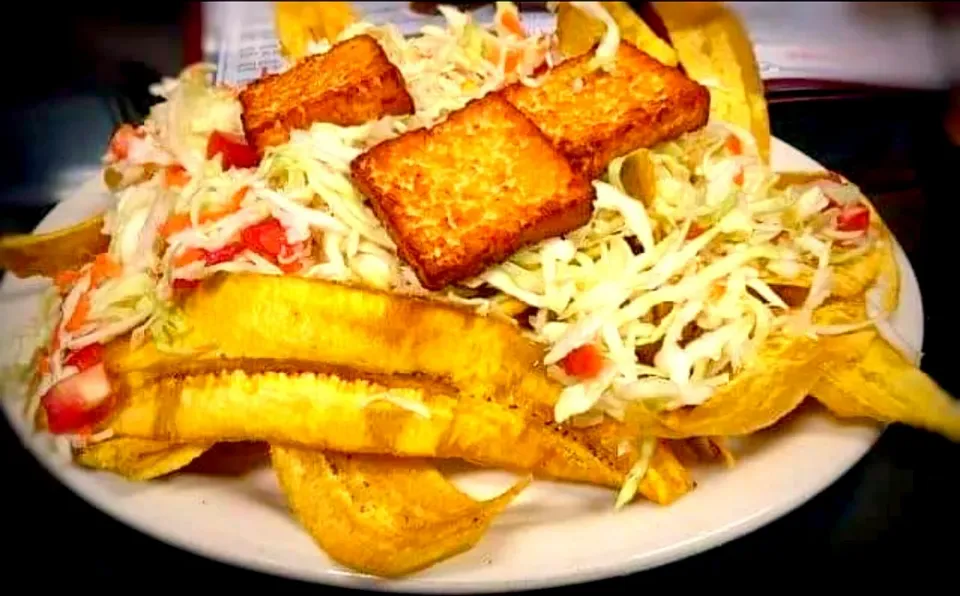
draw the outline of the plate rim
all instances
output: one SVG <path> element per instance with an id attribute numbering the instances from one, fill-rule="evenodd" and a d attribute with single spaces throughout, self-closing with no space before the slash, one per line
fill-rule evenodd
<path id="1" fill-rule="evenodd" d="M 9 423 L 25 448 L 48 473 L 86 503 L 137 532 L 179 550 L 230 566 L 299 581 L 343 588 L 402 593 L 500 593 L 509 591 L 551 588 L 625 576 L 692 557 L 747 535 L 794 511 L 832 485 L 857 464 L 874 446 L 886 427 L 879 425 L 849 457 L 835 462 L 829 473 L 782 498 L 778 502 L 736 522 L 651 552 L 643 552 L 578 569 L 562 569 L 548 576 L 529 579 L 459 579 L 455 577 L 411 577 L 398 580 L 388 580 L 362 575 L 339 567 L 333 562 L 328 566 L 318 563 L 322 571 L 307 573 L 269 558 L 252 559 L 221 549 L 211 548 L 122 507 L 109 494 L 83 486 L 80 476 L 63 471 L 64 464 L 37 435 L 33 435 L 22 417 L 15 412 L 12 400 L 3 398 L 3 409 Z M 898 241 L 891 233 L 894 251 L 900 269 L 901 297 L 905 292 L 916 294 L 915 312 L 910 315 L 921 323 L 917 333 L 922 347 L 925 330 L 922 296 L 914 268 Z M 84 200 L 82 194 L 90 191 L 87 185 L 102 184 L 98 175 L 70 193 L 70 197 L 57 204 L 36 227 L 39 232 L 47 228 L 73 206 Z M 819 162 L 779 138 L 771 137 L 772 149 L 787 153 L 787 160 L 806 163 L 810 170 L 825 169 Z M 0 297 L 8 291 L 13 276 L 6 276 L 0 288 Z"/>

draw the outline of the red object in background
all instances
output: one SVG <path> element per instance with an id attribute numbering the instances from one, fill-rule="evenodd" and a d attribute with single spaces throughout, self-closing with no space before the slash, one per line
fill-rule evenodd
<path id="1" fill-rule="evenodd" d="M 183 24 L 184 33 L 183 38 L 183 46 L 184 66 L 202 61 L 203 57 L 203 41 L 202 37 L 203 25 L 203 2 L 191 2 L 186 5 Z"/>

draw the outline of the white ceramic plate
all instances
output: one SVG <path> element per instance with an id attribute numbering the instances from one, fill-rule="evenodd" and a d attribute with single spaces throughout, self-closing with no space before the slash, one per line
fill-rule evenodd
<path id="1" fill-rule="evenodd" d="M 492 592 L 546 587 L 627 574 L 693 555 L 749 532 L 794 509 L 835 481 L 869 450 L 882 431 L 879 426 L 842 424 L 815 410 L 802 413 L 783 428 L 751 439 L 735 470 L 699 471 L 697 489 L 668 508 L 640 502 L 619 512 L 613 512 L 614 491 L 537 481 L 497 520 L 480 544 L 470 551 L 402 581 L 377 580 L 342 569 L 331 563 L 287 512 L 271 470 L 267 467 L 238 478 L 208 477 L 189 473 L 145 484 L 128 483 L 113 475 L 80 469 L 51 454 L 44 439 L 26 436 L 24 424 L 5 399 L 5 410 L 37 458 L 68 487 L 100 509 L 146 534 L 206 557 L 270 573 L 329 584 L 394 591 L 441 592 Z M 893 321 L 897 334 L 914 349 L 922 347 L 923 325 L 921 298 L 914 273 L 900 247 L 896 247 L 903 276 L 900 308 Z M 12 321 L 27 322 L 36 311 L 38 292 L 46 283 L 8 278 L 0 290 L 0 319 L 6 329 Z M 95 213 L 108 203 L 96 180 L 59 206 L 44 221 L 40 229 L 54 229 Z M 481 498 L 504 490 L 513 477 L 497 471 L 461 471 L 454 477 L 465 490 Z M 779 170 L 819 170 L 818 164 L 783 142 L 773 141 L 773 166 Z"/>

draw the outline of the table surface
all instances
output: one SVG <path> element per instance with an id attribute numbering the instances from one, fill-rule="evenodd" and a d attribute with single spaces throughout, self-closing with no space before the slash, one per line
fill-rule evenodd
<path id="1" fill-rule="evenodd" d="M 769 587 L 808 581 L 870 581 L 910 580 L 918 587 L 952 577 L 955 556 L 951 540 L 960 530 L 953 471 L 960 460 L 960 446 L 923 431 L 893 425 L 859 464 L 808 504 L 752 534 L 692 558 L 646 572 L 563 590 L 710 586 Z M 926 335 L 922 367 L 954 395 L 960 393 L 960 375 L 954 362 L 957 331 L 952 284 L 952 239 L 958 150 L 947 143 L 941 125 L 946 100 L 944 93 L 867 93 L 843 99 L 775 102 L 770 106 L 774 134 L 861 185 L 898 237 L 915 268 L 924 300 Z M 238 587 L 292 594 L 320 589 L 329 594 L 341 590 L 279 579 L 213 562 L 162 544 L 117 522 L 91 507 L 52 478 L 23 448 L 4 422 L 0 427 L 0 458 L 6 474 L 0 501 L 6 514 L 3 535 L 13 554 L 3 572 L 5 581 L 50 587 L 101 587 L 174 589 L 213 588 L 229 591 Z M 50 207 L 49 201 L 15 205 L 0 198 L 2 231 L 30 230 Z M 103 141 L 94 141 L 86 157 L 95 163 Z M 23 123 L 19 139 L 30 138 L 36 121 Z M 79 96 L 67 95 L 59 98 L 68 103 Z M 76 117 L 68 109 L 62 117 Z"/>

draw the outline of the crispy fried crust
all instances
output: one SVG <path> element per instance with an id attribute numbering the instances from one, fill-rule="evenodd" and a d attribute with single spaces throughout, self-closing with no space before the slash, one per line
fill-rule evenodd
<path id="1" fill-rule="evenodd" d="M 587 180 L 580 176 L 533 123 L 501 97 L 491 95 L 473 101 L 430 130 L 417 130 L 383 143 L 354 160 L 351 174 L 398 246 L 399 254 L 413 267 L 423 287 L 434 290 L 478 274 L 527 245 L 575 229 L 590 220 L 595 193 Z"/>
<path id="2" fill-rule="evenodd" d="M 618 51 L 615 70 L 611 73 L 597 71 L 590 73 L 589 62 L 593 54 L 587 54 L 565 61 L 552 70 L 540 87 L 530 87 L 517 83 L 500 92 L 505 98 L 522 111 L 546 134 L 579 171 L 591 179 L 599 176 L 611 160 L 639 148 L 648 147 L 704 126 L 708 120 L 710 99 L 707 89 L 681 73 L 678 69 L 666 66 L 627 42 L 622 42 Z"/>
<path id="3" fill-rule="evenodd" d="M 356 125 L 388 115 L 412 114 L 414 110 L 413 100 L 407 91 L 401 73 L 389 60 L 377 42 L 370 36 L 362 35 L 338 43 L 328 53 L 307 57 L 285 72 L 264 77 L 252 83 L 241 91 L 239 98 L 243 107 L 242 120 L 248 141 L 261 153 L 268 147 L 286 142 L 292 129 L 305 129 L 315 122 L 326 122 L 344 126 Z"/>

